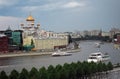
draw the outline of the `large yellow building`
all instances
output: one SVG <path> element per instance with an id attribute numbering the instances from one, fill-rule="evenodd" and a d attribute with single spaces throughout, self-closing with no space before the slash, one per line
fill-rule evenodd
<path id="1" fill-rule="evenodd" d="M 68 39 L 64 39 L 66 38 L 62 39 L 58 38 L 60 39 L 57 38 L 53 38 L 51 39 L 35 39 L 35 49 L 39 50 L 44 49 L 53 49 L 58 46 L 58 47 L 61 46 L 67 46 L 68 44 Z"/>
<path id="2" fill-rule="evenodd" d="M 27 46 L 31 45 L 31 40 L 33 40 L 35 47 L 34 49 L 37 50 L 44 50 L 53 49 L 58 46 L 58 47 L 61 46 L 67 46 L 68 44 L 68 39 L 66 38 L 61 38 L 63 39 L 59 38 L 54 38 L 40 39 L 35 39 L 31 36 L 29 36 L 23 39 L 23 46 L 24 46 L 28 45 Z"/>
<path id="3" fill-rule="evenodd" d="M 28 46 L 31 45 L 31 41 L 32 39 L 34 43 L 35 42 L 33 36 L 28 36 L 25 38 L 23 38 L 23 46 L 28 45 Z"/>

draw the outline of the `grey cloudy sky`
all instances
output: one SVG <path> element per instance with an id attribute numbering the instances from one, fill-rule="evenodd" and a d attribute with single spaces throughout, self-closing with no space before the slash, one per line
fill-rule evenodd
<path id="1" fill-rule="evenodd" d="M 25 20 L 28 16 L 30 12 L 35 19 L 35 23 L 39 23 L 41 24 L 41 28 L 49 31 L 61 32 L 78 30 L 81 31 L 86 30 L 90 30 L 101 29 L 107 31 L 111 28 L 113 27 L 120 28 L 120 0 L 0 0 L 0 30 L 5 29 L 9 26 L 11 26 L 12 29 L 18 29 L 20 24 L 21 23 L 25 21 Z"/>

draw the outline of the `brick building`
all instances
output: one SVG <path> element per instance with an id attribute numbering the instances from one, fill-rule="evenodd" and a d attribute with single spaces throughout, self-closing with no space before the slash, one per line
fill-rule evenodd
<path id="1" fill-rule="evenodd" d="M 0 53 L 4 53 L 8 52 L 8 37 L 6 35 L 2 34 L 0 34 Z"/>
<path id="2" fill-rule="evenodd" d="M 120 35 L 117 35 L 117 43 L 120 44 Z"/>
<path id="3" fill-rule="evenodd" d="M 12 28 L 8 27 L 8 29 L 4 31 L 0 31 L 1 36 L 6 36 L 7 37 L 7 41 L 6 42 L 8 46 L 7 45 L 8 48 L 9 53 L 10 52 L 22 50 L 22 42 L 23 44 L 22 39 L 22 31 L 20 30 L 14 30 L 14 31 L 10 29 Z M 1 38 L 2 42 L 3 40 L 2 39 L 4 38 Z M 1 51 L 3 50 L 1 49 L 0 49 Z M 5 42 L 5 41 L 4 40 L 4 42 Z M 0 42 L 0 44 L 1 44 L 1 43 Z"/>

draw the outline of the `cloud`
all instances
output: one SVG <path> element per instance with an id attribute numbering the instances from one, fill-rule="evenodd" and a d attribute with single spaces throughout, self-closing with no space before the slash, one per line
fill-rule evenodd
<path id="1" fill-rule="evenodd" d="M 10 6 L 14 5 L 19 1 L 17 0 L 0 0 L 0 9 L 6 7 L 6 6 Z"/>
<path id="2" fill-rule="evenodd" d="M 0 6 L 7 6 L 12 5 L 16 3 L 17 3 L 18 0 L 0 0 Z"/>
<path id="3" fill-rule="evenodd" d="M 63 5 L 64 8 L 71 8 L 82 7 L 86 6 L 86 4 L 81 2 L 82 3 L 73 1 L 71 2 L 69 2 Z"/>
<path id="4" fill-rule="evenodd" d="M 24 19 L 22 18 L 9 16 L 0 16 L 0 30 L 5 30 L 5 29 L 9 27 L 7 26 L 11 26 L 13 29 L 17 29 L 20 24 L 20 22 Z"/>
<path id="5" fill-rule="evenodd" d="M 22 7 L 22 10 L 25 11 L 41 11 L 39 10 L 46 11 L 57 10 L 71 8 L 84 7 L 86 6 L 86 3 L 84 2 L 70 1 L 69 2 L 67 1 L 68 2 L 62 1 L 60 2 L 49 3 L 42 5 L 38 6 L 40 5 L 35 6 L 31 5 L 33 6 L 28 5 L 30 6 L 26 6 Z"/>
<path id="6" fill-rule="evenodd" d="M 45 11 L 51 10 L 55 10 L 60 8 L 60 5 L 63 5 L 60 3 L 49 3 L 51 4 L 46 4 L 38 6 L 28 6 L 22 7 L 22 10 L 25 11 L 36 11 L 40 10 Z"/>

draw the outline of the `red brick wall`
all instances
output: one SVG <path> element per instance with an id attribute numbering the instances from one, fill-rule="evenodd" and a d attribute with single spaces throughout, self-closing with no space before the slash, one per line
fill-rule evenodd
<path id="1" fill-rule="evenodd" d="M 6 36 L 2 36 L 4 37 L 0 37 L 0 53 L 3 53 L 8 52 L 8 37 Z"/>
<path id="2" fill-rule="evenodd" d="M 117 35 L 117 43 L 119 43 L 120 45 L 120 35 Z"/>

